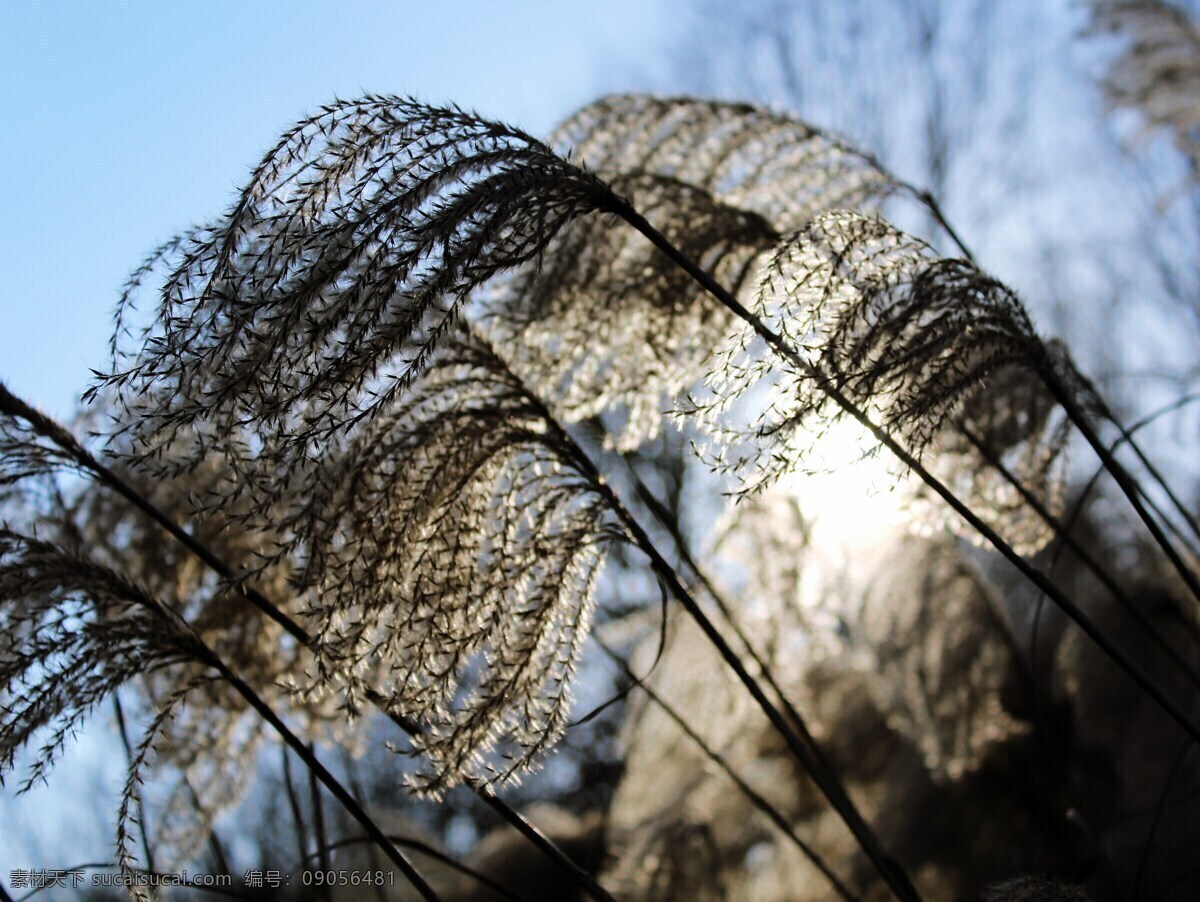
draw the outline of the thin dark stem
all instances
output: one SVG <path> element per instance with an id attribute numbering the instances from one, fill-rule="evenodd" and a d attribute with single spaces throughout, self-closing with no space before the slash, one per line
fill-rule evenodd
<path id="1" fill-rule="evenodd" d="M 913 194 L 929 211 L 936 223 L 956 245 L 966 261 L 974 263 L 975 259 L 969 248 L 950 224 L 933 194 L 927 190 L 920 190 L 906 182 L 900 181 L 901 187 Z"/>
<path id="2" fill-rule="evenodd" d="M 1121 434 L 1109 447 L 1110 452 L 1115 453 L 1123 444 L 1130 443 L 1148 468 L 1157 473 L 1141 451 L 1139 445 L 1134 444 L 1133 435 L 1163 416 L 1176 411 L 1186 406 L 1200 401 L 1200 393 L 1191 393 L 1183 396 L 1149 413 L 1127 428 L 1123 426 L 1109 413 L 1108 418 L 1117 426 Z M 1198 539 L 1200 539 L 1200 524 L 1176 498 L 1172 499 L 1180 513 L 1189 524 Z M 1171 495 L 1171 488 L 1159 477 L 1159 484 Z M 1168 525 L 1172 525 L 1171 521 L 1164 518 Z M 1190 540 L 1184 540 L 1185 544 L 1191 544 Z"/>
<path id="3" fill-rule="evenodd" d="M 556 433 L 563 447 L 568 448 L 580 472 L 586 476 L 630 535 L 634 543 L 648 558 L 652 568 L 695 622 L 745 687 L 792 752 L 840 816 L 876 869 L 897 897 L 903 900 L 917 900 L 919 896 L 899 864 L 887 855 L 873 831 L 863 818 L 837 778 L 825 764 L 803 719 L 799 719 L 793 727 L 767 697 L 732 649 L 637 520 L 620 500 L 587 453 L 565 430 L 536 396 L 528 394 L 548 427 Z"/>
<path id="4" fill-rule="evenodd" d="M 1091 619 L 1043 574 L 1027 561 L 889 434 L 875 423 L 841 391 L 822 379 L 829 398 L 871 433 L 877 441 L 891 452 L 913 473 L 956 512 L 974 530 L 1058 606 L 1183 729 L 1196 741 L 1200 741 L 1200 728 L 1184 710 L 1151 680 L 1134 661 L 1106 637 Z M 680 251 L 633 208 L 619 201 L 612 210 L 647 238 L 709 293 L 754 330 L 780 358 L 813 377 L 820 379 L 822 375 L 792 347 L 748 310 L 708 273 Z"/>
<path id="5" fill-rule="evenodd" d="M 1177 398 L 1173 401 L 1154 410 L 1142 417 L 1124 431 L 1120 439 L 1112 446 L 1115 451 L 1121 443 L 1130 441 L 1135 434 L 1165 415 L 1178 411 L 1184 407 L 1200 401 L 1200 393 L 1190 393 Z"/>
<path id="6" fill-rule="evenodd" d="M 1090 419 L 1058 376 L 1046 367 L 1040 374 L 1044 383 L 1095 452 L 1127 499 L 1196 599 L 1200 602 L 1200 581 L 1182 559 L 1155 519 L 1150 515 L 1142 501 L 1140 487 L 1113 455 L 1099 437 L 1091 423 Z"/>
<path id="7" fill-rule="evenodd" d="M 1179 498 L 1177 494 L 1158 469 L 1148 458 L 1138 442 L 1133 440 L 1132 435 L 1114 417 L 1108 416 L 1109 420 L 1115 424 L 1120 433 L 1123 440 L 1127 442 L 1147 471 L 1164 492 L 1178 513 L 1191 530 L 1194 538 L 1189 540 L 1189 544 L 1196 539 L 1200 539 L 1200 523 Z"/>
<path id="8" fill-rule="evenodd" d="M 1159 418 L 1189 404 L 1200 401 L 1200 393 L 1185 396 L 1146 415 L 1129 428 L 1128 432 L 1131 436 Z M 1082 514 L 1086 502 L 1105 471 L 1102 464 L 1093 474 L 1085 485 L 1071 511 L 1065 519 L 1065 529 L 1069 532 Z M 1127 440 L 1125 436 L 1120 436 L 1109 447 L 1110 452 L 1115 453 Z"/>
<path id="9" fill-rule="evenodd" d="M 297 842 L 301 858 L 306 857 L 308 847 L 307 830 L 299 800 L 296 793 L 291 771 L 288 747 L 281 748 L 282 756 L 283 778 L 296 832 Z"/>
<path id="10" fill-rule="evenodd" d="M 197 661 L 214 670 L 296 753 L 305 764 L 311 774 L 328 789 L 354 819 L 368 832 L 424 899 L 428 902 L 438 902 L 439 897 L 398 849 L 387 840 L 386 836 L 353 797 L 320 761 L 311 747 L 305 745 L 251 686 L 235 673 L 201 638 L 179 613 L 166 605 L 161 605 L 159 609 L 172 627 L 187 632 Z"/>
<path id="11" fill-rule="evenodd" d="M 666 583 L 672 594 L 697 624 L 747 690 L 845 823 L 880 875 L 900 900 L 920 899 L 909 879 L 895 860 L 888 856 L 873 831 L 863 818 L 835 775 L 831 773 L 814 751 L 816 744 L 802 719 L 793 727 L 768 698 L 717 629 L 639 524 L 596 472 L 597 487 L 633 538 L 635 543 L 649 559 L 654 570 Z"/>
<path id="12" fill-rule="evenodd" d="M 651 568 L 693 619 L 745 687 L 794 755 L 839 815 L 881 876 L 897 897 L 903 900 L 918 900 L 919 896 L 902 867 L 886 854 L 879 841 L 825 761 L 804 720 L 797 713 L 794 726 L 788 722 L 763 692 L 761 688 L 682 582 L 675 570 L 659 551 L 653 541 L 611 488 L 595 463 L 561 424 L 542 400 L 526 388 L 520 377 L 510 371 L 510 376 L 517 382 L 545 425 L 556 437 L 560 446 L 567 449 L 580 473 L 585 476 L 651 563 Z"/>
<path id="13" fill-rule="evenodd" d="M 132 504 L 218 575 L 235 586 L 251 604 L 308 649 L 316 649 L 316 642 L 301 626 L 256 589 L 239 579 L 233 569 L 117 474 L 105 466 L 80 444 L 68 430 L 15 396 L 0 381 L 0 409 L 25 420 L 64 451 L 85 471 Z M 486 784 L 471 782 L 470 787 L 483 801 L 544 854 L 553 860 L 585 891 L 602 902 L 617 902 L 599 883 L 531 822 L 502 800 Z M 393 712 L 386 698 L 373 690 L 368 690 L 365 697 L 380 711 L 411 736 L 421 733 L 419 725 Z"/>
<path id="14" fill-rule="evenodd" d="M 312 770 L 309 769 L 309 788 L 319 864 L 321 871 L 329 871 L 330 863 L 326 846 L 327 840 L 322 801 L 320 795 L 320 790 Z M 323 885 L 321 889 L 321 895 L 328 900 L 332 897 L 329 885 Z M 308 747 L 311 754 L 315 754 L 315 747 L 310 743 Z M 356 798 L 356 803 L 360 804 Z"/>
<path id="15" fill-rule="evenodd" d="M 305 743 L 294 734 L 267 703 L 246 683 L 229 669 L 220 659 L 210 652 L 211 658 L 206 662 L 220 673 L 229 684 L 276 732 L 304 763 L 311 773 L 339 802 L 343 807 L 364 829 L 371 838 L 406 877 L 422 897 L 430 902 L 436 902 L 440 898 L 406 858 L 338 780 L 321 762 Z"/>
<path id="16" fill-rule="evenodd" d="M 1139 483 L 1137 489 L 1144 503 L 1150 512 L 1156 516 L 1166 532 L 1173 536 L 1179 543 L 1194 559 L 1200 557 L 1200 550 L 1191 536 L 1185 533 L 1185 529 L 1179 525 L 1173 517 L 1167 515 L 1156 501 Z M 1102 464 L 1101 471 L 1105 470 Z"/>
<path id="17" fill-rule="evenodd" d="M 1190 529 L 1194 539 L 1200 539 L 1200 524 L 1194 515 L 1181 500 L 1159 469 L 1151 462 L 1139 443 L 1134 437 L 1134 433 L 1154 419 L 1160 413 L 1168 412 L 1194 400 L 1200 396 L 1192 395 L 1183 398 L 1127 428 L 1121 422 L 1116 415 L 1104 402 L 1089 380 L 1084 379 L 1082 374 L 1076 373 L 1086 384 L 1091 398 L 1100 403 L 1102 416 L 1113 425 L 1119 432 L 1120 439 L 1109 448 L 1113 453 L 1120 444 L 1128 444 L 1147 472 L 1163 491 L 1172 505 Z M 1185 544 L 1191 544 L 1191 540 L 1187 540 Z"/>
<path id="18" fill-rule="evenodd" d="M 1165 530 L 1175 537 L 1193 556 L 1200 554 L 1192 538 L 1184 534 L 1183 530 L 1172 517 L 1167 516 L 1151 495 L 1135 482 L 1136 489 L 1148 510 L 1156 516 Z M 1102 476 L 1109 470 L 1102 460 L 1093 475 L 1088 481 L 1081 495 L 1077 512 L 1081 511 L 1083 502 L 1092 492 Z M 1126 442 L 1126 438 L 1120 434 L 1108 447 L 1109 452 L 1115 456 L 1115 452 Z M 1070 521 L 1074 522 L 1075 516 L 1071 516 Z"/>
<path id="19" fill-rule="evenodd" d="M 722 770 L 755 807 L 765 814 L 829 881 L 837 893 L 845 900 L 852 900 L 856 898 L 814 849 L 799 838 L 790 822 L 768 801 L 735 772 L 725 759 L 710 747 L 707 743 L 670 704 L 645 682 L 634 674 L 624 659 L 598 637 L 593 635 L 593 640 L 625 673 L 692 741 L 712 763 Z"/>
<path id="20" fill-rule="evenodd" d="M 772 669 L 763 658 L 733 613 L 731 607 L 692 554 L 687 542 L 674 518 L 661 502 L 642 481 L 636 472 L 630 467 L 635 489 L 640 499 L 672 538 L 681 560 L 699 582 L 743 647 L 746 654 L 754 663 L 762 677 L 775 694 L 785 713 L 796 723 L 802 726 L 801 737 L 810 747 L 812 754 L 825 769 L 833 774 L 833 770 L 819 744 L 812 740 L 802 715 L 794 706 L 786 693 L 776 680 Z"/>
<path id="21" fill-rule="evenodd" d="M 346 773 L 350 790 L 360 804 L 366 804 L 367 795 L 359 778 L 357 766 L 353 758 L 343 746 L 341 750 L 341 760 Z M 371 870 L 378 870 L 379 866 L 378 857 L 378 851 L 373 844 L 367 843 L 367 852 Z M 374 886 L 376 898 L 381 902 L 386 902 L 387 893 L 385 888 L 380 884 Z"/>
<path id="22" fill-rule="evenodd" d="M 149 838 L 144 805 L 139 786 L 134 786 L 133 790 L 143 851 L 146 858 L 147 868 L 151 871 L 155 870 L 154 858 Z M 114 712 L 120 738 L 126 754 L 127 766 L 132 766 L 135 756 L 135 752 L 129 737 L 123 710 L 118 691 L 113 693 Z"/>
<path id="23" fill-rule="evenodd" d="M 1138 890 L 1153 851 L 1155 841 L 1171 788 L 1192 748 L 1192 744 L 1186 740 L 1179 750 L 1158 799 L 1151 825 L 1130 890 L 1128 899 L 1138 899 Z"/>
<path id="24" fill-rule="evenodd" d="M 959 427 L 963 435 L 990 465 L 1019 493 L 1026 504 L 1050 527 L 1065 546 L 1069 548 L 1109 591 L 1122 609 L 1128 613 L 1162 652 L 1167 655 L 1195 686 L 1200 686 L 1200 674 L 1157 630 L 1142 610 L 1119 585 L 1116 580 L 1043 504 L 965 423 L 960 423 Z"/>
<path id="25" fill-rule="evenodd" d="M 490 786 L 480 783 L 470 783 L 471 788 L 487 805 L 541 851 L 562 867 L 593 897 L 608 902 L 616 902 L 615 898 L 600 885 L 593 876 L 582 869 L 565 854 L 555 843 L 530 821 L 498 797 Z"/>
<path id="26" fill-rule="evenodd" d="M 234 673 L 218 656 L 193 634 L 197 647 L 202 650 L 206 664 L 214 668 L 247 703 L 272 727 L 355 819 L 380 843 L 383 850 L 426 900 L 438 900 L 437 896 L 420 875 L 398 850 L 387 841 L 386 837 L 349 793 L 250 686 Z M 84 469 L 97 475 L 101 480 L 165 526 L 169 526 L 169 532 L 197 554 L 203 553 L 202 559 L 228 579 L 233 574 L 219 559 L 162 513 L 147 499 L 105 467 L 80 445 L 69 432 L 48 417 L 34 410 L 14 396 L 0 383 L 0 408 L 20 416 L 70 454 Z M 280 618 L 285 615 L 275 610 Z"/>

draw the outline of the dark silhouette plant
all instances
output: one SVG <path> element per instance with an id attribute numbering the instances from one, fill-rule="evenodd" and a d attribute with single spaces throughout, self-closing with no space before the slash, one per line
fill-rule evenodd
<path id="1" fill-rule="evenodd" d="M 118 827 L 121 868 L 135 870 L 131 838 L 139 782 L 151 751 L 183 770 L 242 741 L 248 761 L 258 740 L 232 734 L 195 745 L 196 723 L 263 717 L 427 898 L 437 894 L 305 744 L 375 706 L 409 733 L 417 763 L 407 782 L 434 798 L 463 783 L 503 810 L 492 789 L 538 766 L 572 722 L 572 685 L 593 618 L 601 566 L 618 545 L 640 560 L 720 656 L 848 831 L 879 882 L 903 900 L 919 897 L 912 879 L 869 820 L 801 709 L 760 653 L 650 487 L 625 497 L 607 451 L 631 449 L 659 433 L 669 406 L 732 493 L 747 500 L 807 465 L 809 453 L 839 424 L 854 421 L 928 502 L 926 518 L 994 548 L 1076 623 L 1189 740 L 1197 742 L 1196 669 L 1142 616 L 1143 635 L 1169 650 L 1173 680 L 1152 672 L 1032 556 L 1064 532 L 1064 453 L 1073 429 L 1095 448 L 1182 588 L 1200 599 L 1196 542 L 1114 456 L 1099 430 L 1133 441 L 1059 345 L 1040 340 L 1015 293 L 980 270 L 931 197 L 890 174 L 872 157 L 795 119 L 745 105 L 630 96 L 606 98 L 575 115 L 546 143 L 498 122 L 401 98 L 376 96 L 332 104 L 284 134 L 223 218 L 163 245 L 134 275 L 119 304 L 112 365 L 87 394 L 106 459 L 0 388 L 0 484 L 8 494 L 0 550 L 0 762 L 6 771 L 39 730 L 51 734 L 28 779 L 39 780 L 74 724 L 121 685 L 137 683 L 158 712 L 132 759 Z M 922 206 L 959 248 L 951 259 L 879 218 L 884 203 L 899 196 Z M 792 830 L 772 799 L 734 780 L 847 899 L 861 891 Z M 510 810 L 505 815 L 597 898 L 609 893 Z M 619 422 L 601 443 L 586 434 L 602 415 Z M 157 274 L 150 311 L 136 302 Z M 180 789 L 171 803 L 186 814 L 192 798 Z M 931 706 L 912 723 L 943 723 Z M 1086 566 L 1119 585 L 1094 558 Z M 703 754 L 728 771 L 717 749 Z"/>

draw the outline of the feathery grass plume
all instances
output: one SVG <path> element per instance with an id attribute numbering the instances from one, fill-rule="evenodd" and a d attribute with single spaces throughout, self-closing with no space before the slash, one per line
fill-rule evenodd
<path id="1" fill-rule="evenodd" d="M 749 327 L 723 352 L 708 380 L 709 393 L 684 404 L 682 414 L 701 413 L 720 441 L 711 462 L 739 479 L 742 491 L 756 491 L 797 467 L 844 413 L 828 392 L 835 389 L 920 459 L 928 447 L 937 449 L 963 411 L 999 456 L 1008 453 L 1022 460 L 1022 471 L 1037 486 L 1050 483 L 1066 437 L 1058 418 L 1050 416 L 1046 395 L 1003 378 L 988 387 L 990 378 L 1014 368 L 1029 374 L 1049 365 L 1047 351 L 1035 334 L 1024 310 L 1012 292 L 965 261 L 938 257 L 929 246 L 879 219 L 845 211 L 818 216 L 803 230 L 782 240 L 763 268 L 754 312 L 768 328 L 805 356 L 805 368 L 785 365 L 764 349 L 762 339 Z M 994 508 L 990 494 L 1007 498 L 996 475 L 979 475 L 969 499 L 989 516 L 1033 518 L 1013 503 Z M 748 423 L 730 423 L 730 409 L 737 402 L 762 390 L 769 385 L 769 397 L 754 408 Z M 1032 523 L 1018 532 L 1036 532 Z M 983 465 L 975 458 L 974 473 Z"/>
<path id="2" fill-rule="evenodd" d="M 160 785 L 155 786 L 155 846 L 162 859 L 176 866 L 186 863 L 207 836 L 212 815 L 235 805 L 251 782 L 255 751 L 263 735 L 256 716 L 230 688 L 206 673 L 212 658 L 191 629 L 143 583 L 133 581 L 93 556 L 4 528 L 0 530 L 0 732 L 0 775 L 12 768 L 16 753 L 40 734 L 45 736 L 22 788 L 44 779 L 63 746 L 98 703 L 122 686 L 137 689 L 148 709 L 158 712 L 131 765 L 117 820 L 118 863 L 128 872 L 135 866 L 131 848 L 138 812 L 133 799 L 142 792 L 144 758 L 154 745 Z"/>
<path id="3" fill-rule="evenodd" d="M 197 559 L 166 538 L 157 526 L 116 494 L 91 485 L 70 499 L 69 522 L 62 525 L 43 520 L 44 528 L 76 532 L 88 545 L 91 556 L 139 575 L 146 586 L 186 619 L 197 638 L 250 683 L 267 703 L 309 740 L 333 739 L 354 749 L 353 734 L 346 729 L 344 713 L 332 691 L 320 694 L 296 691 L 314 656 L 246 602 L 237 587 L 215 578 Z M 187 699 L 157 724 L 153 744 L 156 778 L 145 794 L 153 818 L 155 850 L 159 865 L 184 866 L 208 838 L 213 819 L 238 805 L 254 781 L 263 744 L 271 739 L 258 714 L 225 682 L 215 681 L 193 688 Z M 233 521 L 210 516 L 197 517 L 185 491 L 206 492 L 205 482 L 220 474 L 220 459 L 214 458 L 168 485 L 132 479 L 148 499 L 227 560 L 251 560 L 263 536 Z M 165 711 L 180 684 L 175 671 L 140 675 L 130 686 L 138 710 Z M 259 567 L 253 583 L 276 598 L 290 598 L 286 566 Z"/>
<path id="4" fill-rule="evenodd" d="M 1033 511 L 1021 493 L 998 473 L 996 466 L 1002 467 L 1054 517 L 1064 510 L 1071 422 L 1042 382 L 1022 363 L 1011 363 L 991 372 L 974 392 L 966 397 L 955 418 L 955 428 L 944 428 L 938 436 L 936 452 L 930 465 L 957 496 L 971 500 L 974 509 L 992 526 L 1003 529 L 1006 540 L 1021 554 L 1030 555 L 1046 545 L 1055 530 Z M 974 544 L 983 542 L 977 534 L 967 529 L 936 499 L 923 497 L 913 510 L 926 525 L 943 524 Z M 1067 362 L 1056 341 L 1044 345 L 1049 355 L 1047 364 L 1062 373 Z"/>
<path id="5" fill-rule="evenodd" d="M 834 209 L 864 209 L 901 188 L 900 183 L 882 169 L 871 156 L 795 118 L 750 105 L 682 98 L 660 98 L 642 95 L 613 95 L 586 106 L 566 121 L 550 136 L 549 143 L 604 177 L 645 174 L 669 178 L 709 193 L 720 203 L 762 216 L 779 231 L 796 230 L 823 211 Z"/>
<path id="6" fill-rule="evenodd" d="M 201 851 L 210 836 L 215 818 L 237 809 L 251 789 L 259 773 L 260 753 L 274 738 L 257 713 L 225 682 L 216 678 L 190 687 L 184 705 L 171 701 L 179 689 L 178 680 L 171 681 L 165 673 L 135 684 L 141 695 L 140 702 L 151 712 L 171 711 L 171 716 L 158 722 L 153 732 L 154 782 L 142 793 L 153 821 L 153 838 L 156 861 L 160 866 L 183 867 Z M 294 695 L 267 684 L 260 684 L 272 708 L 310 735 L 320 736 L 329 720 L 317 721 L 295 700 Z"/>
<path id="7" fill-rule="evenodd" d="M 1127 46 L 1113 62 L 1104 83 L 1107 101 L 1112 107 L 1136 109 L 1144 115 L 1148 128 L 1164 129 L 1170 132 L 1178 150 L 1188 159 L 1193 177 L 1200 179 L 1200 31 L 1191 16 L 1179 6 L 1160 0 L 1092 0 L 1093 27 L 1113 32 L 1129 40 Z"/>
<path id="8" fill-rule="evenodd" d="M 352 712 L 369 686 L 422 729 L 417 787 L 435 795 L 461 781 L 504 779 L 533 765 L 566 725 L 573 671 L 590 620 L 592 591 L 607 543 L 619 537 L 605 499 L 617 504 L 538 401 L 488 344 L 455 322 L 483 285 L 516 268 L 496 289 L 511 295 L 494 323 L 506 358 L 529 362 L 537 390 L 560 395 L 573 416 L 585 416 L 633 389 L 631 438 L 644 431 L 656 400 L 679 389 L 731 321 L 722 307 L 707 313 L 648 236 L 584 213 L 612 211 L 634 226 L 640 214 L 603 183 L 520 132 L 464 114 L 387 97 L 332 106 L 289 132 L 261 164 L 234 210 L 220 223 L 173 246 L 159 316 L 104 384 L 120 401 L 113 451 L 155 473 L 199 475 L 217 451 L 208 507 L 259 538 L 253 572 L 285 579 L 301 591 L 320 646 L 312 685 L 347 687 Z M 753 428 L 768 479 L 796 465 L 801 428 L 837 420 L 825 389 L 836 388 L 919 454 L 996 373 L 1036 364 L 1044 351 L 1012 295 L 966 262 L 939 260 L 921 243 L 860 214 L 824 214 L 776 251 L 767 268 L 757 313 L 787 341 L 810 350 L 810 367 L 779 379 L 780 399 Z M 579 152 L 656 220 L 669 240 L 735 286 L 780 227 L 796 228 L 833 205 L 862 206 L 901 187 L 866 157 L 786 118 L 734 105 L 625 98 L 614 115 L 623 143 L 583 137 Z M 776 381 L 774 359 L 741 343 L 724 362 L 738 396 Z M 232 598 L 212 579 L 192 588 L 217 624 Z M 563 345 L 592 331 L 602 322 L 601 347 L 567 355 Z M 1022 414 L 1019 447 L 1044 421 Z M 618 372 L 630 347 L 637 347 L 637 366 Z M 932 707 L 913 718 L 940 726 Z"/>
<path id="9" fill-rule="evenodd" d="M 606 543 L 616 537 L 605 502 L 572 462 L 572 452 L 545 412 L 485 341 L 461 328 L 447 334 L 425 372 L 404 395 L 359 427 L 324 483 L 311 488 L 311 501 L 292 521 L 308 557 L 297 583 L 313 590 L 310 611 L 326 665 L 346 674 L 370 673 L 393 709 L 425 728 L 414 743 L 427 760 L 412 782 L 434 795 L 466 779 L 504 779 L 526 770 L 560 736 L 569 719 L 570 681 L 590 624 L 593 588 Z"/>
<path id="10" fill-rule="evenodd" d="M 261 717 L 304 757 L 306 749 L 264 698 L 229 668 L 177 611 L 119 572 L 77 552 L 1 526 L 0 531 L 0 620 L 9 641 L 0 644 L 0 769 L 9 770 L 17 752 L 38 730 L 53 729 L 35 762 L 25 788 L 43 776 L 70 733 L 94 706 L 124 683 L 133 681 L 149 695 L 157 712 L 151 728 L 132 756 L 118 823 L 118 858 L 124 872 L 134 867 L 131 836 L 142 813 L 142 770 L 151 751 L 167 751 L 174 782 L 156 814 L 156 840 L 176 866 L 189 859 L 207 834 L 214 812 L 235 803 L 253 775 L 254 753 L 262 737 Z M 346 791 L 310 754 L 306 759 L 317 775 L 428 897 L 427 887 Z M 78 544 L 83 536 L 68 525 L 62 527 Z M 26 552 L 17 560 L 8 546 L 19 545 Z M 181 717 L 175 711 L 186 696 L 192 696 Z M 236 630 L 210 623 L 209 629 L 236 634 Z M 226 635 L 223 645 L 237 647 Z M 52 528 L 63 524 L 46 520 Z"/>
<path id="11" fill-rule="evenodd" d="M 49 420 L 35 424 L 25 417 L 39 415 L 27 409 L 23 415 L 2 418 L 0 426 L 17 444 L 15 453 L 29 455 L 45 441 L 50 452 L 43 467 L 24 475 L 22 500 L 39 499 L 33 503 L 9 503 L 5 515 L 47 542 L 64 547 L 86 547 L 88 561 L 113 573 L 137 573 L 137 585 L 147 598 L 162 599 L 189 624 L 189 632 L 249 681 L 272 708 L 288 717 L 308 739 L 331 739 L 354 748 L 340 703 L 332 692 L 303 694 L 288 690 L 312 663 L 312 655 L 246 602 L 238 588 L 219 578 L 180 545 L 166 539 L 158 525 L 118 493 L 90 481 L 60 485 L 52 478 L 62 464 L 78 467 L 79 460 L 66 454 L 72 440 L 64 431 L 59 445 L 48 441 Z M 225 682 L 192 689 L 187 704 L 159 722 L 154 740 L 156 782 L 150 793 L 155 826 L 155 844 L 161 859 L 181 866 L 207 837 L 211 818 L 236 805 L 254 777 L 257 753 L 265 736 L 257 714 Z M 132 473 L 119 474 L 147 501 L 225 560 L 247 564 L 257 588 L 279 599 L 292 599 L 290 559 L 280 559 L 281 536 L 262 515 L 251 519 L 248 501 L 229 498 L 222 489 L 232 478 L 222 456 L 211 452 L 200 465 L 167 483 Z M 161 711 L 180 686 L 176 669 L 140 672 L 127 684 L 139 709 Z M 219 510 L 202 510 L 197 498 L 221 497 Z M 103 409 L 91 408 L 84 422 L 106 415 Z M 287 603 L 293 615 L 299 612 L 298 601 Z"/>
<path id="12" fill-rule="evenodd" d="M 699 379 L 712 348 L 722 345 L 733 327 L 732 313 L 703 297 L 702 289 L 644 236 L 609 216 L 591 216 L 571 222 L 549 245 L 539 267 L 525 267 L 485 296 L 484 304 L 494 339 L 515 369 L 553 401 L 556 413 L 570 420 L 582 420 L 610 409 L 624 412 L 626 423 L 613 437 L 627 450 L 655 436 L 676 394 Z M 615 176 L 610 184 L 641 213 L 661 225 L 662 232 L 677 247 L 734 290 L 753 278 L 755 257 L 775 244 L 775 231 L 757 215 L 721 204 L 702 189 L 658 175 Z"/>
<path id="13" fill-rule="evenodd" d="M 174 614 L 136 582 L 78 552 L 0 525 L 0 774 L 11 770 L 17 752 L 45 729 L 49 734 L 35 756 L 23 789 L 44 778 L 66 741 L 87 714 L 115 689 L 140 675 L 151 674 L 176 665 L 208 662 L 207 652 Z"/>
<path id="14" fill-rule="evenodd" d="M 575 216 L 604 206 L 611 197 L 603 184 L 523 132 L 455 109 L 440 109 L 397 97 L 371 96 L 330 105 L 287 131 L 259 164 L 232 210 L 214 225 L 163 249 L 174 261 L 162 287 L 157 316 L 100 383 L 115 389 L 126 409 L 117 426 L 133 431 L 135 451 L 151 456 L 186 428 L 200 433 L 199 450 L 221 441 L 227 431 L 251 421 L 259 432 L 260 455 L 247 463 L 274 456 L 282 466 L 303 455 L 307 445 L 396 398 L 420 371 L 468 292 L 496 273 L 536 258 L 557 230 Z"/>
<path id="15" fill-rule="evenodd" d="M 43 437 L 32 424 L 0 406 L 0 498 L 13 491 L 17 485 L 28 480 L 43 479 L 58 471 L 77 468 L 77 464 L 64 450 Z"/>
<path id="16" fill-rule="evenodd" d="M 831 207 L 867 209 L 900 186 L 869 157 L 799 121 L 752 106 L 677 98 L 628 95 L 609 97 L 583 108 L 556 130 L 548 143 L 602 175 L 679 250 L 736 293 L 753 277 L 753 257 L 774 245 L 778 230 L 796 228 Z M 499 341 L 504 348 L 516 348 L 513 365 L 554 397 L 556 408 L 569 418 L 587 418 L 611 406 L 625 410 L 628 422 L 615 439 L 625 449 L 654 436 L 674 395 L 698 380 L 710 350 L 722 344 L 733 325 L 733 314 L 702 297 L 703 291 L 643 236 L 606 216 L 577 219 L 555 239 L 537 268 L 526 267 L 491 299 Z"/>

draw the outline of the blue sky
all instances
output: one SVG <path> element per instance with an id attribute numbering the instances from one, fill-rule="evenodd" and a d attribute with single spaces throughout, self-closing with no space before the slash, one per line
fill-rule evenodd
<path id="1" fill-rule="evenodd" d="M 669 21 L 658 2 L 610 0 L 602 4 L 536 2 L 254 2 L 48 2 L 9 0 L 0 9 L 0 103 L 8 116 L 0 146 L 0 171 L 5 172 L 5 214 L 0 220 L 0 376 L 13 391 L 65 417 L 89 380 L 89 367 L 104 368 L 112 307 L 123 279 L 151 248 L 183 227 L 222 211 L 252 166 L 283 128 L 323 102 L 369 91 L 412 95 L 432 103 L 452 101 L 542 134 L 575 108 L 602 93 L 638 86 L 664 44 Z"/>

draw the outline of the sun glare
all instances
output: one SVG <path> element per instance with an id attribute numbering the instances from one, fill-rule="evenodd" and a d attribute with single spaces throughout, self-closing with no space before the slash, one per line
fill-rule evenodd
<path id="1" fill-rule="evenodd" d="M 907 497 L 903 478 L 894 473 L 895 462 L 862 425 L 846 418 L 833 424 L 812 449 L 803 471 L 793 473 L 779 487 L 798 499 L 801 511 L 811 526 L 811 540 L 814 548 L 830 556 L 832 563 L 847 564 L 851 555 L 895 539 L 904 528 Z"/>

